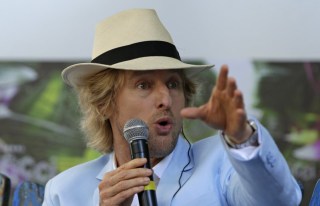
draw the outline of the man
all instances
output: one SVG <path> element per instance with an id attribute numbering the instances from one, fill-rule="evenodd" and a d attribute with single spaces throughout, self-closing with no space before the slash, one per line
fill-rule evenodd
<path id="1" fill-rule="evenodd" d="M 212 67 L 212 65 L 191 65 L 182 62 L 169 34 L 160 21 L 154 10 L 144 9 L 131 9 L 112 16 L 99 24 L 96 31 L 92 62 L 73 65 L 65 69 L 62 74 L 64 81 L 77 91 L 81 108 L 83 113 L 82 127 L 86 134 L 89 146 L 103 153 L 102 157 L 62 172 L 46 184 L 44 205 L 138 205 L 137 195 L 150 181 L 149 176 L 153 174 L 158 183 L 156 191 L 158 205 L 256 205 L 298 205 L 301 199 L 301 192 L 284 159 L 274 143 L 272 138 L 257 120 L 249 119 L 245 111 L 242 94 L 237 88 L 235 79 L 228 77 L 228 68 L 225 64 L 221 69 L 210 99 L 206 104 L 197 108 L 188 106 L 196 89 L 192 78 L 201 71 Z M 154 171 L 141 167 L 148 161 L 143 158 L 131 160 L 129 146 L 123 135 L 123 128 L 126 122 L 136 117 L 147 123 L 149 130 L 149 142 L 150 160 Z M 182 136 L 182 118 L 200 119 L 215 129 L 222 131 L 219 136 L 207 138 L 192 145 Z"/>

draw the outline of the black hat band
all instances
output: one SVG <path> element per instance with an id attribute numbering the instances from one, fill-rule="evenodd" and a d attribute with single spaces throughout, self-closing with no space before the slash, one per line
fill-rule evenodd
<path id="1" fill-rule="evenodd" d="M 92 60 L 91 63 L 97 63 L 101 64 L 112 65 L 117 63 L 134 59 L 142 57 L 155 56 L 163 56 L 175 58 L 175 59 L 180 60 L 180 56 L 176 48 L 173 44 L 167 42 L 161 41 L 143 41 L 145 42 L 140 42 L 121 47 L 116 48 L 103 53 Z"/>

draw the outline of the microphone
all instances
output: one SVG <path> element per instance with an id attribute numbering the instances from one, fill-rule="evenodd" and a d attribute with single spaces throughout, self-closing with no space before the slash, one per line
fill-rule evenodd
<path id="1" fill-rule="evenodd" d="M 127 140 L 130 146 L 131 159 L 140 158 L 147 158 L 147 163 L 143 167 L 151 169 L 149 157 L 148 142 L 148 127 L 145 122 L 139 119 L 132 119 L 127 121 L 124 127 L 123 131 L 125 139 Z M 138 193 L 139 202 L 140 206 L 157 206 L 157 202 L 155 190 L 155 184 L 153 180 L 153 176 L 151 174 L 150 179 L 150 183 L 144 187 L 144 191 Z"/>

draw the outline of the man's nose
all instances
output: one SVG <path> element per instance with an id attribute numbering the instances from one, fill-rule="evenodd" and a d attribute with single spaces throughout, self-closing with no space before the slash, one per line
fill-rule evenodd
<path id="1" fill-rule="evenodd" d="M 172 103 L 172 99 L 169 88 L 165 85 L 160 85 L 156 91 L 156 103 L 157 108 L 162 109 L 167 109 L 171 107 Z"/>

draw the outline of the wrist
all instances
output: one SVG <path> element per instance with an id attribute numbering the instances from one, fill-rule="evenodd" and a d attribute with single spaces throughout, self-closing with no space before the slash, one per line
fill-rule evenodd
<path id="1" fill-rule="evenodd" d="M 229 147 L 233 148 L 238 149 L 244 148 L 250 146 L 257 146 L 259 145 L 258 140 L 257 127 L 254 121 L 253 120 L 249 120 L 248 122 L 247 120 L 248 125 L 250 128 L 251 132 L 248 133 L 250 134 L 244 141 L 238 142 L 232 141 L 232 138 L 228 137 L 223 131 L 222 134 L 225 140 Z"/>

